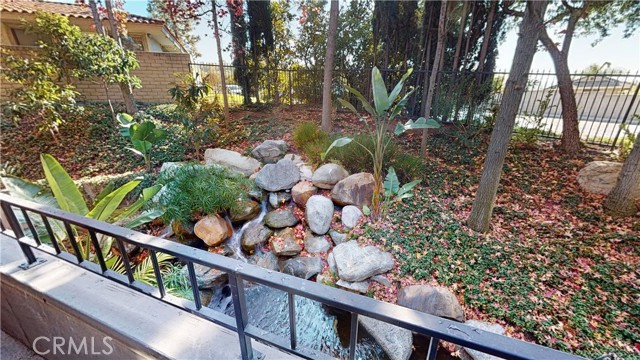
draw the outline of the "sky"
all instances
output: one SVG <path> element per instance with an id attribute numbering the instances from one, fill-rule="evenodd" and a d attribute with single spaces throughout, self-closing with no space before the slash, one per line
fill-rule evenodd
<path id="1" fill-rule="evenodd" d="M 598 43 L 595 47 L 591 46 L 596 36 L 574 37 L 569 54 L 569 66 L 571 71 L 580 71 L 592 64 L 602 65 L 606 62 L 611 63 L 611 68 L 619 68 L 635 72 L 640 70 L 640 31 L 636 31 L 630 38 L 623 38 L 623 28 L 616 28 L 611 31 L 611 35 Z M 214 40 L 212 36 L 212 31 L 205 22 L 201 22 L 196 28 L 196 33 L 202 38 L 197 46 L 198 50 L 203 56 L 195 62 L 208 63 L 217 63 Z M 498 48 L 499 53 L 496 64 L 496 70 L 509 71 L 517 42 L 517 27 L 512 27 L 506 35 L 505 41 Z M 532 66 L 532 70 L 553 70 L 553 64 L 549 55 L 546 51 L 542 50 L 536 53 Z M 148 16 L 145 0 L 126 0 L 124 9 L 134 14 Z M 229 35 L 223 33 L 223 49 L 229 45 Z M 224 62 L 230 62 L 230 52 L 223 52 Z M 223 28 L 229 26 L 223 22 Z"/>

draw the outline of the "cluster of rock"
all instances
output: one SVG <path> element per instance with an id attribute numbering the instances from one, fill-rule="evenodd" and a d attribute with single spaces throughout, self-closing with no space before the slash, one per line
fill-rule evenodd
<path id="1" fill-rule="evenodd" d="M 198 221 L 194 228 L 195 234 L 210 247 L 222 246 L 233 234 L 233 225 L 244 224 L 239 242 L 250 263 L 275 271 L 279 271 L 306 279 L 316 278 L 317 283 L 337 279 L 335 285 L 358 293 L 367 293 L 370 281 L 374 281 L 388 287 L 394 286 L 383 274 L 391 270 L 396 264 L 392 255 L 374 246 L 362 246 L 355 240 L 349 240 L 349 231 L 358 225 L 363 216 L 361 209 L 371 201 L 374 184 L 373 176 L 368 173 L 350 174 L 338 164 L 325 164 L 314 171 L 299 156 L 287 154 L 288 146 L 284 141 L 267 140 L 251 151 L 253 158 L 226 149 L 208 149 L 205 153 L 206 165 L 221 165 L 254 179 L 256 184 L 265 194 L 254 194 L 254 199 L 244 200 L 227 219 L 218 214 L 211 214 Z M 457 299 L 448 289 L 423 285 L 400 288 L 397 304 L 408 308 L 464 323 L 464 312 Z M 406 360 L 411 356 L 414 343 L 429 343 L 408 330 L 360 315 L 359 322 L 363 329 L 380 344 L 391 359 Z M 197 285 L 202 289 L 216 288 L 228 280 L 227 275 L 214 269 L 196 265 Z M 505 331 L 498 325 L 472 321 L 467 324 L 501 334 Z M 493 359 L 478 352 L 462 349 L 465 357 L 475 359 Z M 257 198 L 266 197 L 268 205 L 266 215 L 262 211 Z M 233 257 L 232 250 L 222 253 Z"/>

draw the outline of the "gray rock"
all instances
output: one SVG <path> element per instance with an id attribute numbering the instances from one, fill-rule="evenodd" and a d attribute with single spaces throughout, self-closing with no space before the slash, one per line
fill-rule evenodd
<path id="1" fill-rule="evenodd" d="M 319 195 L 315 195 L 310 197 L 307 202 L 305 215 L 309 228 L 315 233 L 321 235 L 326 234 L 329 230 L 333 216 L 334 206 L 332 202 L 329 198 Z"/>
<path id="2" fill-rule="evenodd" d="M 330 247 L 329 241 L 323 236 L 316 236 L 309 232 L 305 232 L 304 244 L 305 250 L 310 253 L 323 253 L 328 251 Z"/>
<path id="3" fill-rule="evenodd" d="M 261 164 L 258 160 L 248 157 L 243 156 L 237 152 L 219 148 L 207 149 L 205 152 L 205 164 L 209 165 L 218 164 L 226 167 L 233 171 L 241 173 L 247 177 L 257 171 L 260 168 Z"/>
<path id="4" fill-rule="evenodd" d="M 442 317 L 461 322 L 464 322 L 464 312 L 455 295 L 449 289 L 442 287 L 434 287 L 426 285 L 413 285 L 402 288 L 398 295 L 397 304 L 403 306 L 437 316 Z"/>
<path id="5" fill-rule="evenodd" d="M 358 317 L 359 322 L 367 332 L 382 348 L 391 360 L 407 360 L 410 358 L 412 351 L 412 343 L 413 339 L 411 331 L 406 329 L 402 328 L 374 319 L 363 316 Z"/>
<path id="6" fill-rule="evenodd" d="M 281 272 L 305 279 L 308 279 L 321 272 L 323 267 L 322 260 L 316 257 L 296 257 L 291 259 L 281 262 Z"/>
<path id="7" fill-rule="evenodd" d="M 314 186 L 311 182 L 302 180 L 298 183 L 292 188 L 291 193 L 294 202 L 299 206 L 303 208 L 306 206 L 306 203 L 310 197 L 317 194 L 318 188 Z"/>
<path id="8" fill-rule="evenodd" d="M 304 164 L 304 162 L 300 156 L 295 154 L 289 153 L 291 154 L 287 154 L 282 158 L 289 160 L 291 160 L 296 166 L 300 166 Z"/>
<path id="9" fill-rule="evenodd" d="M 342 210 L 342 222 L 343 226 L 350 229 L 355 227 L 358 221 L 363 215 L 362 211 L 358 207 L 351 205 L 347 205 Z"/>
<path id="10" fill-rule="evenodd" d="M 278 229 L 289 227 L 296 225 L 299 221 L 298 220 L 290 209 L 279 209 L 268 212 L 265 216 L 264 219 L 265 224 L 271 228 Z"/>
<path id="11" fill-rule="evenodd" d="M 210 289 L 220 287 L 228 282 L 228 274 L 224 272 L 205 266 L 198 264 L 194 264 L 194 268 L 197 282 L 199 289 Z M 181 275 L 188 279 L 188 269 L 185 265 L 181 270 Z"/>
<path id="12" fill-rule="evenodd" d="M 271 240 L 271 246 L 274 253 L 278 256 L 294 256 L 300 253 L 302 250 L 295 237 L 295 232 L 293 228 L 286 228 L 275 233 Z"/>
<path id="13" fill-rule="evenodd" d="M 285 192 L 276 192 L 278 193 L 271 192 L 268 197 L 269 203 L 272 207 L 273 208 L 279 208 L 281 204 L 285 204 L 286 203 L 292 199 L 292 197 L 291 193 Z"/>
<path id="14" fill-rule="evenodd" d="M 381 275 L 377 275 L 372 277 L 371 276 L 370 280 L 374 281 L 386 287 L 391 288 L 393 285 L 385 276 Z"/>
<path id="15" fill-rule="evenodd" d="M 331 193 L 332 200 L 337 204 L 342 206 L 349 205 L 354 205 L 361 208 L 365 205 L 370 207 L 375 183 L 372 173 L 356 173 L 338 182 L 333 189 Z"/>
<path id="16" fill-rule="evenodd" d="M 474 327 L 483 331 L 489 332 L 501 335 L 504 335 L 505 330 L 502 326 L 498 324 L 494 324 L 482 321 L 474 320 L 468 320 L 464 324 Z M 476 350 L 471 349 L 463 348 L 465 350 L 461 352 L 461 359 L 486 360 L 500 360 L 501 358 L 487 354 L 481 352 Z"/>
<path id="17" fill-rule="evenodd" d="M 348 235 L 346 234 L 341 233 L 335 230 L 328 231 L 330 236 L 335 245 L 338 245 L 347 241 L 347 239 Z"/>
<path id="18" fill-rule="evenodd" d="M 275 164 L 266 164 L 257 174 L 255 180 L 256 184 L 261 188 L 268 191 L 277 191 L 291 189 L 300 179 L 300 172 L 294 163 L 289 160 L 282 159 Z"/>
<path id="19" fill-rule="evenodd" d="M 276 255 L 271 252 L 260 252 L 248 258 L 249 263 L 259 266 L 268 270 L 279 271 L 278 259 Z"/>
<path id="20" fill-rule="evenodd" d="M 329 253 L 328 257 L 327 255 L 327 260 L 329 268 L 332 273 L 337 274 L 337 267 L 335 262 L 335 258 L 333 253 Z"/>
<path id="21" fill-rule="evenodd" d="M 313 173 L 312 180 L 313 184 L 317 187 L 325 189 L 331 189 L 338 182 L 345 178 L 349 175 L 347 171 L 341 166 L 333 163 L 329 163 L 321 166 Z"/>
<path id="22" fill-rule="evenodd" d="M 313 169 L 311 166 L 307 165 L 298 165 L 298 166 L 300 173 L 301 180 L 309 181 L 311 182 L 312 181 L 313 173 Z"/>
<path id="23" fill-rule="evenodd" d="M 393 256 L 389 253 L 381 250 L 374 246 L 370 246 L 360 247 L 356 241 L 353 240 L 336 246 L 333 251 L 339 277 L 344 280 L 351 282 L 355 282 L 362 281 L 376 275 L 387 272 L 393 268 L 394 264 Z"/>
<path id="24" fill-rule="evenodd" d="M 252 253 L 255 249 L 256 245 L 266 242 L 273 233 L 273 230 L 266 227 L 261 223 L 255 223 L 248 226 L 243 233 L 241 241 L 241 245 L 244 251 L 248 253 Z"/>
<path id="25" fill-rule="evenodd" d="M 240 200 L 236 203 L 238 204 L 237 208 L 231 210 L 229 215 L 231 222 L 235 223 L 252 220 L 257 217 L 260 213 L 261 209 L 260 204 L 255 201 L 251 200 Z"/>
<path id="26" fill-rule="evenodd" d="M 279 160 L 283 158 L 288 150 L 288 146 L 285 141 L 279 140 L 265 140 L 265 141 L 253 149 L 251 153 L 253 157 L 265 163 L 275 163 Z"/>
<path id="27" fill-rule="evenodd" d="M 368 292 L 369 285 L 369 281 L 352 282 L 344 281 L 346 280 L 339 279 L 336 283 L 337 286 L 350 290 L 364 294 Z"/>
<path id="28" fill-rule="evenodd" d="M 584 168 L 579 171 L 577 178 L 578 183 L 583 190 L 591 193 L 608 195 L 607 194 L 612 190 L 616 183 L 623 164 L 618 162 L 602 161 L 594 161 L 587 164 Z M 636 191 L 631 195 L 635 199 L 640 198 L 640 187 L 636 187 Z"/>

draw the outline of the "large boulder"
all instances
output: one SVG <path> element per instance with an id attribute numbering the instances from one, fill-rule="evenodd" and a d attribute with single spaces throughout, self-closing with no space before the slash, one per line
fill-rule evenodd
<path id="1" fill-rule="evenodd" d="M 329 189 L 333 188 L 335 184 L 345 178 L 349 175 L 347 171 L 341 166 L 333 163 L 329 163 L 321 166 L 313 173 L 312 180 L 313 184 L 318 188 Z"/>
<path id="2" fill-rule="evenodd" d="M 373 195 L 374 185 L 375 183 L 373 175 L 369 173 L 358 173 L 347 177 L 336 184 L 331 193 L 331 197 L 335 203 L 342 206 L 349 205 L 354 205 L 361 208 L 365 205 L 370 206 Z"/>
<path id="3" fill-rule="evenodd" d="M 279 256 L 294 256 L 298 254 L 302 251 L 302 247 L 299 245 L 295 236 L 295 230 L 292 228 L 286 228 L 275 233 L 271 240 L 271 246 L 274 253 Z"/>
<path id="4" fill-rule="evenodd" d="M 281 262 L 281 272 L 305 279 L 308 279 L 318 274 L 322 271 L 323 264 L 321 259 L 316 257 L 297 257 Z"/>
<path id="5" fill-rule="evenodd" d="M 310 232 L 306 232 L 304 240 L 304 247 L 307 252 L 312 253 L 325 253 L 329 250 L 330 246 L 330 242 L 326 238 L 325 236 L 316 236 Z"/>
<path id="6" fill-rule="evenodd" d="M 283 158 L 288 150 L 288 146 L 285 141 L 279 140 L 265 140 L 265 141 L 253 149 L 251 153 L 253 157 L 265 163 L 275 163 L 279 160 Z"/>
<path id="7" fill-rule="evenodd" d="M 196 223 L 194 229 L 194 233 L 209 246 L 214 246 L 218 245 L 230 237 L 233 232 L 231 225 L 223 218 L 219 215 L 215 214 L 213 215 L 209 215 L 203 218 Z"/>
<path id="8" fill-rule="evenodd" d="M 442 287 L 434 287 L 426 285 L 413 285 L 402 288 L 397 297 L 397 304 L 403 306 L 437 316 L 442 317 L 461 322 L 464 322 L 464 312 L 455 295 L 449 289 Z"/>
<path id="9" fill-rule="evenodd" d="M 271 252 L 260 252 L 248 258 L 249 263 L 259 266 L 268 270 L 279 271 L 278 258 Z"/>
<path id="10" fill-rule="evenodd" d="M 256 185 L 265 190 L 270 191 L 277 191 L 291 189 L 300 179 L 300 172 L 294 163 L 290 160 L 286 159 L 282 159 L 275 164 L 267 164 L 258 172 L 255 178 Z"/>
<path id="11" fill-rule="evenodd" d="M 378 320 L 363 316 L 359 316 L 358 321 L 366 331 L 382 348 L 391 360 L 408 360 L 412 353 L 412 331 L 386 323 Z"/>
<path id="12" fill-rule="evenodd" d="M 465 324 L 481 330 L 487 332 L 504 335 L 505 331 L 504 327 L 498 324 L 493 324 L 488 322 L 476 320 L 467 320 Z M 461 359 L 466 360 L 497 360 L 502 359 L 495 356 L 480 352 L 481 351 L 466 348 L 462 348 L 465 349 L 460 353 Z"/>
<path id="13" fill-rule="evenodd" d="M 317 194 L 318 188 L 314 186 L 312 182 L 306 181 L 301 181 L 294 186 L 291 191 L 291 195 L 293 199 L 294 203 L 303 208 L 306 206 L 306 203 L 310 197 Z"/>
<path id="14" fill-rule="evenodd" d="M 231 210 L 229 214 L 230 220 L 234 223 L 242 222 L 251 220 L 255 218 L 259 215 L 261 211 L 260 204 L 253 200 L 245 199 L 247 200 L 239 200 L 237 203 L 237 207 Z"/>
<path id="15" fill-rule="evenodd" d="M 384 273 L 392 269 L 394 265 L 394 260 L 391 254 L 383 251 L 374 246 L 369 246 L 361 247 L 354 239 L 336 246 L 333 251 L 335 261 L 339 278 L 346 281 L 353 282 L 359 282 L 379 274 Z"/>
<path id="16" fill-rule="evenodd" d="M 348 205 L 343 208 L 342 213 L 342 222 L 343 226 L 350 229 L 355 227 L 358 221 L 363 215 L 362 211 L 357 207 L 352 205 Z"/>
<path id="17" fill-rule="evenodd" d="M 616 184 L 623 164 L 622 163 L 606 161 L 594 161 L 589 163 L 578 173 L 577 180 L 582 189 L 587 192 L 606 195 L 611 191 Z M 637 187 L 636 191 L 632 195 L 634 199 L 640 198 L 640 187 Z"/>
<path id="18" fill-rule="evenodd" d="M 316 234 L 321 235 L 326 234 L 329 230 L 333 216 L 334 206 L 332 202 L 329 198 L 319 195 L 315 195 L 310 197 L 307 202 L 305 216 L 310 229 Z"/>
<path id="19" fill-rule="evenodd" d="M 219 270 L 215 269 L 202 265 L 198 264 L 194 264 L 194 270 L 198 287 L 200 289 L 209 289 L 221 287 L 225 285 L 228 281 L 228 274 Z M 181 275 L 188 279 L 188 267 L 184 266 L 181 270 Z"/>
<path id="20" fill-rule="evenodd" d="M 248 225 L 242 235 L 241 241 L 241 245 L 244 251 L 251 254 L 255 250 L 255 246 L 266 242 L 273 233 L 273 231 L 265 226 L 261 223 L 256 223 Z"/>
<path id="21" fill-rule="evenodd" d="M 278 229 L 294 226 L 298 223 L 298 220 L 290 209 L 279 209 L 268 212 L 265 216 L 264 219 L 265 224 L 271 228 Z"/>
<path id="22" fill-rule="evenodd" d="M 226 167 L 233 171 L 241 173 L 246 176 L 248 176 L 254 173 L 260 168 L 261 164 L 258 160 L 248 157 L 243 156 L 239 153 L 234 151 L 218 148 L 213 149 L 207 149 L 205 152 L 205 164 L 209 165 L 218 164 Z"/>

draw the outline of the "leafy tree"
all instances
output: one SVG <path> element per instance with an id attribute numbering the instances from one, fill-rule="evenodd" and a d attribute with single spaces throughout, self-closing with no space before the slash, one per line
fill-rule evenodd
<path id="1" fill-rule="evenodd" d="M 324 67 L 323 95 L 322 114 L 322 129 L 327 132 L 331 131 L 332 127 L 331 110 L 332 106 L 331 101 L 332 83 L 334 63 L 336 48 L 336 40 L 338 24 L 339 8 L 339 4 L 338 0 L 331 0 L 330 11 L 329 28 L 327 38 L 327 43 Z"/>
<path id="2" fill-rule="evenodd" d="M 36 36 L 39 50 L 28 57 L 15 56 L 9 51 L 4 52 L 4 62 L 5 68 L 2 74 L 8 81 L 21 85 L 11 93 L 13 105 L 8 107 L 17 116 L 31 119 L 38 123 L 40 128 L 54 132 L 70 112 L 80 111 L 75 102 L 75 98 L 78 94 L 73 83 L 77 80 L 93 80 L 97 79 L 105 84 L 117 84 L 128 82 L 139 87 L 139 79 L 129 74 L 130 70 L 135 69 L 138 65 L 133 52 L 125 50 L 121 52 L 114 40 L 93 34 L 82 33 L 78 27 L 70 24 L 68 18 L 57 14 L 38 12 L 33 23 L 26 24 L 28 31 Z"/>
<path id="3" fill-rule="evenodd" d="M 515 123 L 516 115 L 526 87 L 528 75 L 536 48 L 537 39 L 542 28 L 544 14 L 548 5 L 546 1 L 528 1 L 526 7 L 519 31 L 519 36 L 512 65 L 500 106 L 484 164 L 480 183 L 469 219 L 467 224 L 474 230 L 484 232 L 488 231 L 504 161 Z"/>
<path id="4" fill-rule="evenodd" d="M 201 37 L 193 33 L 195 20 L 189 17 L 175 16 L 173 14 L 184 13 L 189 2 L 177 1 L 173 2 L 173 6 L 181 7 L 183 11 L 172 12 L 168 12 L 165 10 L 167 2 L 163 0 L 150 0 L 147 4 L 147 10 L 152 17 L 164 20 L 166 25 L 178 39 L 192 57 L 200 57 L 201 55 L 197 50 L 197 43 Z"/>
<path id="5" fill-rule="evenodd" d="M 562 30 L 558 32 L 562 40 L 560 45 L 549 35 L 550 25 L 548 25 L 541 31 L 539 39 L 549 53 L 554 64 L 562 106 L 563 130 L 561 141 L 562 148 L 568 154 L 576 154 L 581 149 L 578 119 L 577 104 L 569 69 L 568 56 L 573 38 L 575 35 L 597 34 L 602 38 L 608 36 L 610 30 L 619 24 L 626 24 L 625 36 L 630 36 L 633 31 L 640 23 L 640 2 L 633 0 L 612 0 L 604 1 L 584 0 L 574 1 L 564 0 L 550 11 L 551 18 L 544 23 L 554 25 L 561 23 L 563 24 Z"/>
<path id="6" fill-rule="evenodd" d="M 301 14 L 299 19 L 300 25 L 299 34 L 296 40 L 295 48 L 298 60 L 308 69 L 317 69 L 322 67 L 326 53 L 326 40 L 328 24 L 328 17 L 325 8 L 326 0 L 304 0 L 300 2 L 299 10 Z"/>

